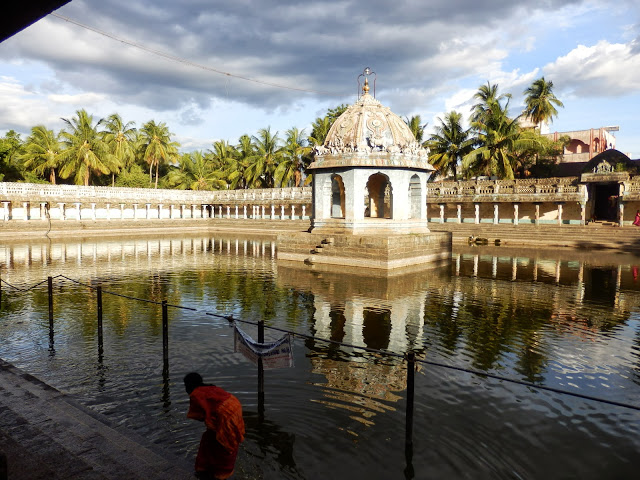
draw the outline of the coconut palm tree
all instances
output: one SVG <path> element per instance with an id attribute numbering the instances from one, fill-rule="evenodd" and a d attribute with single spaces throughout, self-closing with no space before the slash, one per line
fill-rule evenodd
<path id="1" fill-rule="evenodd" d="M 470 129 L 464 129 L 462 122 L 462 114 L 455 111 L 451 111 L 445 115 L 444 119 L 438 118 L 440 124 L 435 127 L 435 131 L 425 143 L 429 149 L 429 161 L 437 170 L 438 176 L 446 176 L 450 173 L 455 180 L 457 177 L 457 165 L 465 156 L 473 150 L 473 139 L 471 138 Z"/>
<path id="2" fill-rule="evenodd" d="M 277 132 L 272 134 L 269 127 L 265 129 L 260 129 L 257 136 L 252 136 L 252 142 L 255 148 L 255 153 L 250 159 L 251 163 L 246 171 L 246 176 L 249 181 L 249 185 L 255 187 L 261 186 L 267 188 L 272 188 L 274 185 L 274 174 L 277 167 L 283 157 L 283 150 L 280 144 L 280 139 Z"/>
<path id="3" fill-rule="evenodd" d="M 185 153 L 180 157 L 178 166 L 171 169 L 167 175 L 167 183 L 173 188 L 184 190 L 210 190 L 227 189 L 227 184 L 223 178 L 223 172 L 215 167 L 215 163 L 210 159 L 205 157 L 201 152 L 197 151 L 190 153 Z"/>
<path id="4" fill-rule="evenodd" d="M 480 121 L 472 123 L 472 128 L 477 132 L 474 139 L 475 149 L 463 158 L 463 166 L 471 173 L 491 176 L 494 175 L 500 178 L 509 179 L 514 179 L 514 170 L 518 162 L 517 152 L 533 147 L 536 140 L 534 136 L 522 136 L 517 117 L 513 119 L 509 118 L 507 107 L 502 108 L 499 104 L 494 104 L 491 109 Z"/>
<path id="5" fill-rule="evenodd" d="M 423 142 L 424 131 L 428 124 L 422 124 L 420 115 L 415 115 L 410 118 L 405 118 L 405 123 L 406 123 L 416 139 L 418 143 L 422 144 Z"/>
<path id="6" fill-rule="evenodd" d="M 557 98 L 553 92 L 553 82 L 545 80 L 543 76 L 533 82 L 531 86 L 526 89 L 523 93 L 526 95 L 525 100 L 526 107 L 523 113 L 531 119 L 531 121 L 537 125 L 539 130 L 543 122 L 552 122 L 553 118 L 559 114 L 554 106 L 564 107 L 563 103 Z"/>
<path id="7" fill-rule="evenodd" d="M 247 134 L 240 136 L 238 145 L 233 147 L 234 155 L 228 158 L 229 162 L 226 167 L 225 172 L 225 176 L 229 184 L 229 189 L 235 189 L 239 188 L 244 189 L 248 188 L 248 179 L 246 173 L 251 163 L 251 159 L 255 153 L 255 148 L 250 137 Z"/>
<path id="8" fill-rule="evenodd" d="M 274 179 L 276 184 L 281 186 L 287 186 L 291 184 L 296 187 L 301 186 L 303 173 L 310 160 L 311 149 L 305 136 L 305 130 L 301 131 L 294 127 L 286 131 L 286 137 L 285 144 L 283 148 L 283 159 L 278 165 L 274 173 Z"/>
<path id="9" fill-rule="evenodd" d="M 115 173 L 119 173 L 120 168 L 130 168 L 135 160 L 135 122 L 130 122 L 124 123 L 120 115 L 114 113 L 107 118 L 104 123 L 105 130 L 104 133 L 104 139 L 118 163 L 119 169 L 117 172 L 112 172 L 112 187 L 115 183 Z"/>
<path id="10" fill-rule="evenodd" d="M 481 85 L 473 98 L 479 100 L 479 102 L 472 106 L 472 113 L 470 119 L 471 123 L 481 124 L 486 122 L 491 115 L 492 112 L 506 110 L 506 106 L 502 106 L 501 102 L 506 99 L 508 104 L 512 94 L 502 94 L 498 95 L 498 84 L 490 84 L 488 81 L 486 85 Z"/>
<path id="11" fill-rule="evenodd" d="M 70 119 L 62 119 L 67 126 L 68 130 L 63 130 L 60 134 L 62 142 L 65 147 L 60 156 L 61 163 L 59 174 L 61 178 L 68 178 L 73 175 L 75 184 L 89 186 L 91 175 L 109 174 L 116 166 L 116 162 L 101 134 L 97 129 L 103 124 L 103 118 L 93 125 L 93 117 L 83 109 L 76 111 L 76 116 Z"/>
<path id="12" fill-rule="evenodd" d="M 43 177 L 48 173 L 49 183 L 56 184 L 56 169 L 58 168 L 60 160 L 61 146 L 58 135 L 55 135 L 53 131 L 46 129 L 44 125 L 39 125 L 32 128 L 31 134 L 26 140 L 23 153 L 17 158 L 23 162 L 23 166 L 38 175 Z"/>
<path id="13" fill-rule="evenodd" d="M 327 135 L 334 121 L 327 116 L 324 117 L 318 117 L 312 124 L 312 128 L 311 133 L 308 140 L 311 145 L 318 146 L 323 145 Z"/>
<path id="14" fill-rule="evenodd" d="M 171 133 L 164 122 L 157 123 L 153 120 L 144 124 L 141 130 L 141 143 L 140 147 L 142 155 L 145 161 L 149 165 L 150 183 L 151 183 L 153 172 L 155 166 L 155 189 L 158 185 L 159 169 L 160 164 L 170 163 L 173 159 L 177 157 L 179 144 L 171 140 Z"/>

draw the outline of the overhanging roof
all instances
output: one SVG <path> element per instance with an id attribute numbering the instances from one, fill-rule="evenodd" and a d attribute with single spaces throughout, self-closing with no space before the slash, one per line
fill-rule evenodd
<path id="1" fill-rule="evenodd" d="M 70 2 L 72 0 L 37 0 L 23 1 L 11 0 L 2 7 L 2 18 L 0 21 L 0 43 L 39 20 L 53 11 Z"/>

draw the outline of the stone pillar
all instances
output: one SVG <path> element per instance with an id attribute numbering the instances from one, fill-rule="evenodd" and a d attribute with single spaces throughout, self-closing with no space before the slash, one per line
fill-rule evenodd
<path id="1" fill-rule="evenodd" d="M 110 203 L 106 203 L 106 220 L 109 221 L 110 219 Z"/>
<path id="2" fill-rule="evenodd" d="M 206 206 L 205 205 L 201 205 L 201 218 L 204 219 L 205 217 Z"/>
<path id="3" fill-rule="evenodd" d="M 223 218 L 223 207 L 221 204 L 219 207 L 219 218 Z"/>
<path id="4" fill-rule="evenodd" d="M 170 219 L 174 219 L 175 205 L 171 204 L 170 205 L 170 212 L 169 217 Z"/>
<path id="5" fill-rule="evenodd" d="M 40 202 L 40 218 L 41 220 L 46 219 L 47 214 L 48 204 L 47 202 Z"/>
<path id="6" fill-rule="evenodd" d="M 516 227 L 519 223 L 519 207 L 518 203 L 513 205 L 514 209 L 514 225 L 516 225 Z"/>
<path id="7" fill-rule="evenodd" d="M 499 204 L 495 203 L 494 206 L 494 217 L 493 222 L 496 226 L 499 222 Z"/>
<path id="8" fill-rule="evenodd" d="M 295 218 L 295 205 L 292 204 L 291 207 L 291 219 L 294 220 Z"/>
<path id="9" fill-rule="evenodd" d="M 461 205 L 462 204 L 457 204 L 456 208 L 457 210 L 457 223 L 461 224 L 462 222 Z"/>
<path id="10" fill-rule="evenodd" d="M 283 220 L 284 218 L 284 214 L 285 206 L 283 205 L 281 205 L 281 212 L 280 219 Z"/>
<path id="11" fill-rule="evenodd" d="M 540 204 L 536 203 L 535 206 L 535 225 L 539 225 L 540 219 Z"/>
<path id="12" fill-rule="evenodd" d="M 30 219 L 29 210 L 29 202 L 23 202 L 23 213 L 24 211 L 23 218 L 26 222 L 27 221 Z"/>
<path id="13" fill-rule="evenodd" d="M 96 203 L 91 203 L 92 219 L 94 222 L 96 219 Z"/>
<path id="14" fill-rule="evenodd" d="M 270 218 L 273 220 L 275 216 L 275 207 L 272 203 L 271 208 L 271 213 Z"/>
<path id="15" fill-rule="evenodd" d="M 562 225 L 562 221 L 563 205 L 562 203 L 558 203 L 557 207 L 558 217 L 558 225 Z"/>
<path id="16" fill-rule="evenodd" d="M 195 210 L 196 206 L 197 205 L 193 204 L 191 206 L 191 218 L 194 219 L 195 217 Z"/>
<path id="17" fill-rule="evenodd" d="M 147 219 L 148 220 L 150 216 L 150 203 L 146 203 L 145 206 L 145 219 Z"/>
<path id="18" fill-rule="evenodd" d="M 440 212 L 440 222 L 441 224 L 445 223 L 444 215 L 445 209 L 445 204 L 439 204 Z"/>
<path id="19" fill-rule="evenodd" d="M 61 202 L 59 204 L 60 215 L 60 219 L 64 221 L 66 218 L 65 203 Z"/>
<path id="20" fill-rule="evenodd" d="M 158 204 L 158 219 L 161 220 L 162 218 L 163 208 L 163 204 Z"/>
<path id="21" fill-rule="evenodd" d="M 238 219 L 239 217 L 239 208 L 237 204 L 235 206 L 235 219 Z"/>
<path id="22" fill-rule="evenodd" d="M 586 204 L 584 203 L 580 203 L 581 209 L 581 224 L 582 226 L 586 225 Z"/>
<path id="23" fill-rule="evenodd" d="M 618 211 L 619 219 L 618 224 L 621 228 L 623 226 L 624 220 L 624 203 L 621 201 L 619 201 L 619 213 Z"/>
<path id="24" fill-rule="evenodd" d="M 243 219 L 247 219 L 247 204 L 243 205 Z M 251 216 L 253 219 L 255 216 L 255 206 L 253 206 L 253 212 Z"/>
<path id="25" fill-rule="evenodd" d="M 306 215 L 306 205 L 302 205 L 302 217 L 300 218 L 304 219 Z"/>
<path id="26" fill-rule="evenodd" d="M 474 205 L 475 217 L 474 223 L 477 225 L 478 224 L 480 224 L 480 212 L 479 214 L 480 205 L 479 203 L 475 203 Z"/>
<path id="27" fill-rule="evenodd" d="M 77 220 L 81 221 L 81 204 L 80 202 L 76 202 L 75 204 L 76 206 L 76 210 Z"/>
<path id="28" fill-rule="evenodd" d="M 2 201 L 3 207 L 3 221 L 8 221 L 9 219 L 9 206 L 10 202 L 6 201 Z"/>
<path id="29" fill-rule="evenodd" d="M 120 211 L 121 217 L 120 215 L 121 220 L 124 220 L 124 204 L 121 203 L 120 206 Z"/>

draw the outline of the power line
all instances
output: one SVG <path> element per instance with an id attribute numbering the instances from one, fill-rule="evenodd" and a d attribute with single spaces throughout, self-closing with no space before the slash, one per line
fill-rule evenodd
<path id="1" fill-rule="evenodd" d="M 248 77 L 220 70 L 188 60 L 184 58 L 160 51 L 146 46 L 120 37 L 87 25 L 65 16 L 52 12 L 49 15 L 111 39 L 158 56 L 190 66 L 221 75 L 276 88 L 315 94 L 333 96 L 345 96 L 346 94 L 295 87 Z"/>

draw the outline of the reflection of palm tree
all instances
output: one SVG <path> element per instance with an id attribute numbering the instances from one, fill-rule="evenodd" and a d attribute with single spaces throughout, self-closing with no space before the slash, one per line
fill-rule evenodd
<path id="1" fill-rule="evenodd" d="M 24 153 L 18 157 L 23 163 L 24 167 L 30 169 L 38 175 L 43 176 L 48 172 L 50 183 L 56 184 L 56 170 L 59 165 L 61 146 L 58 137 L 52 130 L 47 130 L 44 125 L 39 125 L 32 128 L 31 135 L 27 138 L 24 149 Z"/>

